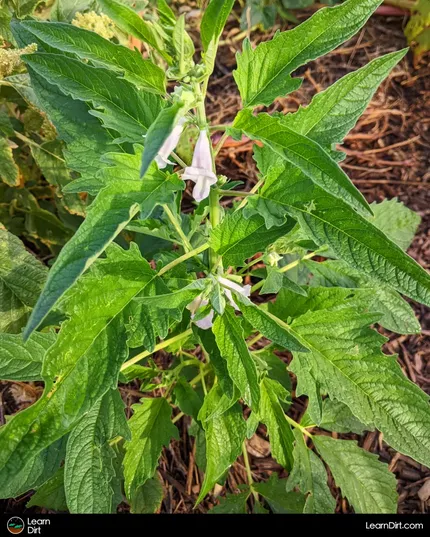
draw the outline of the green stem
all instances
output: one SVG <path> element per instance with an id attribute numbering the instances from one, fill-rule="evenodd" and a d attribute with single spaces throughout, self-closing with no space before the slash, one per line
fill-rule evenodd
<path id="1" fill-rule="evenodd" d="M 245 441 L 242 444 L 242 451 L 244 463 L 247 475 L 249 485 L 253 495 L 256 501 L 258 501 L 258 494 L 253 488 L 254 481 L 252 475 L 248 454 Z"/>
<path id="2" fill-rule="evenodd" d="M 163 341 L 154 347 L 153 352 L 145 351 L 135 356 L 126 362 L 121 366 L 120 371 L 124 371 L 126 369 L 130 366 L 135 364 L 141 360 L 149 356 L 158 351 L 170 346 L 170 345 L 188 337 L 193 333 L 191 328 L 184 332 L 169 339 Z"/>
<path id="3" fill-rule="evenodd" d="M 172 150 L 171 154 L 176 161 L 182 168 L 186 168 L 187 166 L 187 164 L 173 151 Z"/>
<path id="4" fill-rule="evenodd" d="M 416 8 L 419 2 L 418 1 L 404 0 L 384 0 L 384 4 L 392 6 L 401 8 L 402 9 L 407 9 L 412 11 L 415 7 Z"/>
<path id="5" fill-rule="evenodd" d="M 199 247 L 194 249 L 190 251 L 161 268 L 159 272 L 158 271 L 158 276 L 160 276 L 171 270 L 171 269 L 192 257 L 196 256 L 209 248 L 209 244 L 204 244 Z"/>
<path id="6" fill-rule="evenodd" d="M 263 257 L 259 257 L 255 259 L 254 259 L 251 261 L 240 270 L 238 271 L 238 275 L 242 275 L 243 274 L 250 268 L 259 262 L 261 262 L 263 261 Z"/>
<path id="7" fill-rule="evenodd" d="M 163 204 L 162 206 L 168 217 L 170 221 L 174 227 L 180 238 L 182 242 L 184 248 L 186 252 L 190 252 L 193 248 L 187 237 L 186 237 L 178 220 L 170 209 L 167 204 Z"/>
<path id="8" fill-rule="evenodd" d="M 214 150 L 214 157 L 216 157 L 218 155 L 224 144 L 229 135 L 228 134 L 227 132 L 224 132 L 222 136 L 219 141 Z"/>
<path id="9" fill-rule="evenodd" d="M 172 420 L 172 424 L 174 424 L 178 421 L 185 415 L 184 412 L 181 412 L 175 416 Z"/>
<path id="10" fill-rule="evenodd" d="M 219 190 L 217 191 L 219 195 L 219 196 L 223 196 L 240 197 L 247 197 L 252 195 L 252 193 L 244 191 L 230 190 Z"/>
<path id="11" fill-rule="evenodd" d="M 14 136 L 18 138 L 27 144 L 36 147 L 41 150 L 58 160 L 64 163 L 65 161 L 64 159 L 53 153 L 49 151 L 39 144 L 31 139 L 22 134 L 17 131 L 14 131 Z"/>
<path id="12" fill-rule="evenodd" d="M 254 186 L 250 191 L 248 196 L 244 198 L 237 208 L 235 209 L 235 213 L 236 212 L 243 208 L 246 204 L 248 200 L 248 197 L 251 195 L 255 194 L 263 183 L 264 183 L 264 179 L 260 179 Z"/>
<path id="13" fill-rule="evenodd" d="M 285 417 L 288 422 L 295 428 L 296 428 L 302 432 L 302 433 L 310 438 L 311 438 L 314 436 L 309 432 L 302 426 L 287 415 L 285 413 Z"/>

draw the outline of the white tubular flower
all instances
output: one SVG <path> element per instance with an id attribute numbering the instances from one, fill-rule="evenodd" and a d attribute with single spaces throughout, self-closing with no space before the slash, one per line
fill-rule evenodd
<path id="1" fill-rule="evenodd" d="M 168 165 L 174 164 L 174 162 L 169 161 L 169 157 L 172 151 L 174 150 L 178 143 L 180 138 L 186 121 L 185 118 L 180 118 L 176 126 L 172 130 L 172 131 L 165 141 L 155 158 L 157 164 L 159 169 L 164 169 Z"/>
<path id="2" fill-rule="evenodd" d="M 230 304 L 234 309 L 239 310 L 239 308 L 233 298 L 232 294 L 232 290 L 237 292 L 245 297 L 249 298 L 251 293 L 251 285 L 242 286 L 234 282 L 223 277 L 219 276 L 218 279 L 219 283 L 224 287 L 224 292 L 229 301 Z"/>
<path id="3" fill-rule="evenodd" d="M 191 313 L 191 319 L 193 320 L 198 309 L 207 305 L 209 300 L 202 299 L 200 295 L 199 297 L 195 298 L 191 303 L 186 306 Z M 210 329 L 213 325 L 214 310 L 212 309 L 207 316 L 201 319 L 194 322 L 198 327 L 204 330 Z"/>
<path id="4" fill-rule="evenodd" d="M 210 187 L 217 182 L 217 178 L 213 170 L 213 164 L 210 145 L 210 141 L 206 130 L 201 130 L 195 148 L 191 166 L 186 167 L 183 176 L 183 180 L 191 180 L 196 183 L 193 192 L 193 196 L 196 201 L 199 202 L 208 197 L 210 191 Z"/>

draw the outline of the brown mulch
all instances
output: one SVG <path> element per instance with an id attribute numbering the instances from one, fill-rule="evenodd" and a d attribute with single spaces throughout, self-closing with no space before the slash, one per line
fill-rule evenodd
<path id="1" fill-rule="evenodd" d="M 430 67 L 425 65 L 415 70 L 410 53 L 382 85 L 356 127 L 347 137 L 343 148 L 349 156 L 341 165 L 370 202 L 397 197 L 422 217 L 422 224 L 409 252 L 423 267 L 430 268 L 430 174 L 429 167 L 430 131 Z M 308 103 L 312 96 L 346 74 L 380 55 L 403 48 L 405 44 L 402 28 L 404 21 L 401 17 L 386 18 L 374 16 L 360 34 L 336 51 L 300 70 L 304 80 L 301 89 L 292 95 L 278 100 L 272 109 L 286 113 L 295 111 L 299 105 Z M 162 513 L 182 513 L 205 512 L 218 502 L 213 495 L 194 510 L 203 476 L 195 464 L 194 438 L 188 435 L 189 418 L 182 418 L 178 424 L 181 439 L 165 449 L 159 469 L 159 476 L 164 484 L 165 496 L 161 509 Z M 388 463 L 398 479 L 399 513 L 428 513 L 430 505 L 426 492 L 430 485 L 430 470 L 389 448 L 379 432 L 369 432 L 361 437 L 354 435 L 337 435 L 357 439 L 364 448 L 379 455 L 382 460 Z M 224 35 L 224 41 L 209 88 L 208 113 L 213 124 L 230 123 L 240 108 L 240 99 L 232 75 L 235 64 L 235 54 L 241 43 L 232 41 L 237 31 L 237 24 L 231 24 Z M 386 352 L 397 354 L 404 373 L 425 391 L 430 394 L 430 313 L 426 308 L 412 303 L 423 328 L 422 335 L 402 336 L 387 334 Z M 256 181 L 256 171 L 252 155 L 252 142 L 228 140 L 218 157 L 218 173 L 244 181 L 248 190 Z M 267 480 L 273 470 L 285 477 L 287 473 L 271 458 L 264 426 L 260 426 L 248 449 L 254 481 Z M 39 387 L 33 384 L 13 383 L 0 383 L 0 423 L 5 415 L 25 406 L 37 399 Z M 226 488 L 216 487 L 216 495 L 237 491 L 237 485 L 247 481 L 243 460 L 241 456 L 228 473 Z M 141 397 L 138 382 L 121 388 L 130 415 L 130 406 Z M 3 501 L 6 512 L 23 512 L 29 494 L 20 499 Z M 330 484 L 337 501 L 337 513 L 347 513 L 352 511 L 335 486 L 330 475 Z M 307 404 L 304 398 L 294 400 L 290 413 L 295 420 L 302 415 Z M 255 43 L 271 35 L 254 33 L 251 37 Z M 167 365 L 170 359 L 162 351 L 156 359 Z M 26 512 L 44 512 L 36 507 Z M 128 511 L 124 503 L 119 511 Z M 284 357 L 287 362 L 291 359 L 286 352 Z"/>

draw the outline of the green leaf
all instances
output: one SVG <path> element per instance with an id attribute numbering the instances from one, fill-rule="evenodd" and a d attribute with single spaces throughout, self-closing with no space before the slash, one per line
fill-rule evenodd
<path id="1" fill-rule="evenodd" d="M 131 440 L 125 443 L 126 453 L 124 460 L 125 491 L 128 498 L 132 497 L 136 490 L 154 475 L 163 446 L 167 446 L 172 438 L 179 439 L 177 428 L 171 422 L 171 408 L 165 398 L 161 398 L 141 399 L 141 404 L 133 405 L 134 414 L 128 423 L 131 431 Z"/>
<path id="2" fill-rule="evenodd" d="M 367 220 L 355 212 L 345 203 L 316 186 L 298 170 L 286 166 L 282 172 L 275 170 L 264 186 L 259 197 L 254 198 L 255 202 L 250 198 L 248 203 L 255 206 L 261 215 L 269 214 L 269 221 L 273 213 L 281 215 L 287 213 L 296 217 L 304 230 L 319 246 L 328 245 L 337 256 L 345 261 L 351 266 L 378 280 L 384 285 L 388 285 L 403 294 L 430 306 L 430 276 L 411 258 Z"/>
<path id="3" fill-rule="evenodd" d="M 1 304 L 0 319 L 0 331 L 16 333 L 25 325 L 30 311 L 36 302 L 47 276 L 47 269 L 39 260 L 27 251 L 19 239 L 7 231 L 0 228 L 0 300 Z"/>
<path id="4" fill-rule="evenodd" d="M 139 52 L 113 43 L 94 32 L 79 28 L 70 24 L 33 21 L 25 21 L 15 26 L 23 28 L 56 49 L 77 55 L 81 60 L 89 60 L 100 66 L 111 68 L 124 76 L 124 78 L 142 89 L 165 96 L 166 88 L 166 76 L 162 69 L 149 60 L 145 60 Z"/>
<path id="5" fill-rule="evenodd" d="M 298 487 L 302 493 L 308 494 L 303 512 L 316 514 L 335 513 L 336 502 L 331 493 L 327 483 L 327 473 L 323 463 L 307 446 L 302 433 L 296 429 L 294 435 L 296 440 L 294 450 L 294 465 L 287 482 L 287 491 L 291 491 L 294 487 Z"/>
<path id="6" fill-rule="evenodd" d="M 430 465 L 430 440 L 428 434 L 430 426 L 430 415 L 427 395 L 405 377 L 394 356 L 388 356 L 382 353 L 381 346 L 387 339 L 368 327 L 378 319 L 378 314 L 368 313 L 368 299 L 366 294 L 355 296 L 350 290 L 350 295 L 337 305 L 308 312 L 294 320 L 291 326 L 298 337 L 309 349 L 310 353 L 293 353 L 294 358 L 289 368 L 298 376 L 297 396 L 305 393 L 312 382 L 318 383 L 329 396 L 347 405 L 360 422 L 374 426 L 383 433 L 385 441 L 395 449 L 426 465 Z M 307 386 L 301 387 L 301 380 L 303 373 L 307 379 Z"/>
<path id="7" fill-rule="evenodd" d="M 30 499 L 30 500 L 26 505 L 27 508 L 37 506 L 56 511 L 67 511 L 68 509 L 65 493 L 64 484 L 64 467 L 60 467 L 57 471 L 51 478 L 38 488 L 34 495 Z"/>
<path id="8" fill-rule="evenodd" d="M 276 460 L 280 464 L 288 470 L 290 470 L 294 462 L 293 455 L 293 449 L 294 437 L 290 425 L 287 420 L 280 401 L 284 402 L 289 395 L 283 386 L 276 381 L 266 377 L 262 381 L 260 386 L 261 392 L 261 400 L 260 409 L 258 413 L 259 420 L 267 426 L 267 431 L 269 436 L 272 455 Z"/>
<path id="9" fill-rule="evenodd" d="M 217 253 L 223 257 L 223 261 L 226 266 L 244 266 L 245 260 L 258 252 L 264 251 L 266 247 L 272 244 L 279 238 L 287 234 L 292 228 L 294 224 L 292 220 L 279 227 L 268 230 L 265 225 L 264 219 L 258 216 L 254 216 L 249 219 L 245 219 L 242 211 L 227 214 L 221 223 L 212 230 L 210 238 L 210 245 Z"/>
<path id="10" fill-rule="evenodd" d="M 209 280 L 204 278 L 194 281 L 190 284 L 176 291 L 165 294 L 161 294 L 150 296 L 140 296 L 135 299 L 136 302 L 143 304 L 150 308 L 173 309 L 178 309 L 182 311 L 186 305 L 193 301 L 193 299 L 200 295 L 207 287 L 209 283 Z"/>
<path id="11" fill-rule="evenodd" d="M 14 160 L 13 156 L 12 149 L 7 138 L 0 137 L 0 177 L 4 182 L 10 186 L 19 186 L 19 169 Z"/>
<path id="12" fill-rule="evenodd" d="M 361 423 L 352 413 L 348 406 L 338 401 L 327 398 L 323 400 L 322 409 L 322 417 L 318 427 L 331 431 L 341 433 L 349 433 L 362 434 L 366 430 L 373 430 L 373 427 Z M 307 427 L 311 426 L 312 422 L 306 413 L 301 421 L 301 425 Z"/>
<path id="13" fill-rule="evenodd" d="M 197 393 L 186 380 L 182 377 L 180 377 L 177 382 L 175 387 L 174 392 L 176 403 L 182 412 L 187 415 L 192 417 L 196 421 L 198 421 L 198 415 L 202 405 L 202 401 L 200 397 Z"/>
<path id="14" fill-rule="evenodd" d="M 312 17 L 292 30 L 275 34 L 273 40 L 260 44 L 253 50 L 249 41 L 245 40 L 242 53 L 237 56 L 237 69 L 234 73 L 234 77 L 239 89 L 244 106 L 270 105 L 276 97 L 285 95 L 298 89 L 301 84 L 301 79 L 292 78 L 290 74 L 300 66 L 332 50 L 355 34 L 366 22 L 373 12 L 380 4 L 382 0 L 350 0 L 337 7 L 318 10 Z"/>
<path id="15" fill-rule="evenodd" d="M 154 23 L 143 19 L 129 7 L 121 3 L 114 0 L 97 0 L 105 14 L 109 16 L 124 33 L 130 34 L 151 46 L 160 53 L 163 58 L 170 64 L 172 59 L 167 53 L 162 39 L 158 33 Z"/>
<path id="16" fill-rule="evenodd" d="M 57 54 L 36 53 L 22 56 L 31 72 L 35 72 L 50 83 L 55 84 L 65 93 L 75 99 L 93 103 L 94 107 L 102 107 L 104 111 L 92 110 L 91 113 L 102 120 L 105 127 L 113 129 L 122 134 L 126 134 L 126 139 L 133 142 L 142 143 L 142 138 L 156 118 L 162 108 L 162 100 L 158 95 L 140 91 L 132 84 L 126 80 L 118 78 L 114 72 L 100 67 L 93 67 L 80 61 Z"/>
<path id="17" fill-rule="evenodd" d="M 307 348 L 295 337 L 290 328 L 286 323 L 268 311 L 263 310 L 262 308 L 255 305 L 248 300 L 243 300 L 238 300 L 238 305 L 247 322 L 251 324 L 253 328 L 259 331 L 266 337 L 275 343 L 289 350 L 294 350 L 303 352 L 307 352 Z"/>
<path id="18" fill-rule="evenodd" d="M 254 483 L 253 487 L 268 503 L 273 512 L 277 514 L 287 514 L 302 513 L 305 505 L 305 496 L 299 493 L 293 492 L 287 492 L 286 488 L 287 484 L 287 479 L 279 479 L 278 474 L 273 472 L 267 482 Z"/>
<path id="19" fill-rule="evenodd" d="M 378 324 L 394 332 L 405 334 L 413 334 L 420 333 L 421 329 L 420 325 L 411 306 L 394 290 L 387 286 L 340 261 L 329 260 L 323 263 L 319 263 L 312 261 L 304 261 L 303 265 L 307 267 L 313 275 L 311 285 L 317 287 L 321 286 L 332 287 L 357 288 L 368 289 L 372 291 L 369 297 L 369 308 L 373 311 L 381 312 L 382 316 L 378 321 Z"/>
<path id="20" fill-rule="evenodd" d="M 246 514 L 246 510 L 247 500 L 250 495 L 250 491 L 249 490 L 236 494 L 228 494 L 224 497 L 220 499 L 220 503 L 210 510 L 209 509 L 208 514 Z"/>
<path id="21" fill-rule="evenodd" d="M 51 332 L 47 333 L 37 333 L 33 334 L 25 344 L 20 334 L 12 334 L 0 333 L 0 378 L 17 381 L 31 381 L 42 380 L 41 372 L 43 359 L 48 348 L 55 342 L 56 338 L 55 333 Z"/>
<path id="22" fill-rule="evenodd" d="M 158 171 L 149 172 L 143 182 L 139 177 L 140 149 L 136 148 L 138 152 L 134 155 L 111 154 L 110 159 L 113 166 L 101 170 L 100 176 L 106 185 L 100 192 L 88 210 L 87 217 L 71 240 L 66 244 L 49 273 L 47 282 L 25 331 L 26 338 L 36 328 L 61 296 L 97 258 L 136 214 L 140 211 L 143 217 L 149 216 L 156 204 L 169 201 L 174 191 L 183 188 L 183 182 L 174 175 L 170 176 Z"/>
<path id="23" fill-rule="evenodd" d="M 298 170 L 307 178 L 327 192 L 343 200 L 353 208 L 367 215 L 372 213 L 364 197 L 351 182 L 348 177 L 333 159 L 324 150 L 320 145 L 309 138 L 298 133 L 286 126 L 282 119 L 265 114 L 253 115 L 251 110 L 245 109 L 239 113 L 235 120 L 234 126 L 242 131 L 252 139 L 258 139 L 268 146 L 286 162 Z"/>
<path id="24" fill-rule="evenodd" d="M 268 377 L 276 381 L 288 392 L 292 392 L 292 386 L 290 377 L 287 368 L 287 364 L 279 357 L 269 350 L 263 349 L 252 353 L 258 356 L 258 360 L 264 362 L 267 369 L 266 369 Z"/>
<path id="25" fill-rule="evenodd" d="M 204 61 L 208 68 L 209 75 L 212 71 L 215 63 L 215 59 L 219 40 L 226 22 L 234 4 L 234 0 L 212 0 L 204 11 L 200 27 L 200 34 L 204 52 L 203 55 Z"/>
<path id="26" fill-rule="evenodd" d="M 99 260 L 92 268 L 64 298 L 60 308 L 69 319 L 63 322 L 55 344 L 48 351 L 44 360 L 42 373 L 45 381 L 45 390 L 43 395 L 35 404 L 14 416 L 0 431 L 2 450 L 0 454 L 0 488 L 27 460 L 26 468 L 42 450 L 70 431 L 108 390 L 117 386 L 120 367 L 127 358 L 126 331 L 123 316 L 124 309 L 130 302 L 156 275 L 134 245 L 126 252 L 116 245 L 112 245 L 105 259 Z"/>
<path id="27" fill-rule="evenodd" d="M 176 20 L 176 16 L 168 4 L 167 0 L 157 0 L 157 8 L 159 16 L 163 26 L 174 26 Z"/>
<path id="28" fill-rule="evenodd" d="M 89 411 L 70 434 L 67 445 L 65 464 L 64 482 L 68 508 L 71 513 L 90 514 L 112 513 L 116 511 L 117 506 L 113 504 L 114 494 L 111 481 L 116 477 L 112 460 L 115 456 L 115 452 L 108 442 L 117 436 L 130 437 L 124 410 L 125 406 L 117 389 L 108 392 Z"/>
<path id="29" fill-rule="evenodd" d="M 181 14 L 175 23 L 172 35 L 172 40 L 174 48 L 176 52 L 176 60 L 178 64 L 178 77 L 185 75 L 194 65 L 193 58 L 195 51 L 193 41 L 185 29 L 185 14 Z"/>
<path id="30" fill-rule="evenodd" d="M 211 398 L 210 408 L 207 409 L 207 414 L 211 414 L 215 417 L 202 421 L 206 439 L 206 457 L 207 461 L 204 481 L 201 488 L 197 503 L 200 503 L 206 495 L 223 476 L 228 469 L 235 461 L 241 451 L 246 432 L 246 426 L 240 405 L 237 402 L 222 414 L 216 413 L 216 410 L 219 406 L 222 395 L 221 390 L 217 390 L 216 396 Z"/>
<path id="31" fill-rule="evenodd" d="M 372 203 L 371 207 L 374 215 L 373 218 L 370 218 L 371 223 L 387 235 L 391 240 L 405 251 L 408 249 L 418 229 L 421 219 L 419 215 L 407 207 L 395 198 L 390 200 L 385 200 L 380 203 Z"/>
<path id="32" fill-rule="evenodd" d="M 329 150 L 333 144 L 341 144 L 345 136 L 355 125 L 358 119 L 366 108 L 377 88 L 397 63 L 405 56 L 407 49 L 394 52 L 375 59 L 363 67 L 343 77 L 325 90 L 316 95 L 308 106 L 299 108 L 296 113 L 283 116 L 282 122 L 294 131 L 310 138 Z"/>
<path id="33" fill-rule="evenodd" d="M 143 485 L 138 488 L 130 500 L 130 511 L 134 514 L 152 514 L 158 511 L 161 505 L 163 498 L 163 487 L 159 479 L 156 477 L 146 481 Z"/>
<path id="34" fill-rule="evenodd" d="M 260 395 L 256 366 L 245 342 L 242 328 L 240 320 L 236 315 L 232 307 L 226 306 L 225 313 L 221 316 L 217 316 L 214 322 L 212 330 L 215 336 L 216 342 L 222 356 L 226 361 L 229 374 L 231 378 L 239 390 L 246 403 L 254 410 L 258 410 Z"/>
<path id="35" fill-rule="evenodd" d="M 330 468 L 336 483 L 341 489 L 342 493 L 352 505 L 356 513 L 387 514 L 395 514 L 397 510 L 396 478 L 389 470 L 387 465 L 379 461 L 376 454 L 372 454 L 360 448 L 355 441 L 337 440 L 327 436 L 315 436 L 313 439 L 315 446 Z"/>
<path id="36" fill-rule="evenodd" d="M 66 21 L 70 22 L 75 16 L 77 12 L 84 11 L 88 9 L 91 5 L 93 3 L 92 0 L 55 0 L 54 4 L 51 9 L 50 16 L 52 20 Z"/>

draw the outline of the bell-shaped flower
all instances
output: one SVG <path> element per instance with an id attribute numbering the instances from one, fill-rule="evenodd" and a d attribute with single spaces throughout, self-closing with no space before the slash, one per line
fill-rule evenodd
<path id="1" fill-rule="evenodd" d="M 186 119 L 181 117 L 178 122 L 169 135 L 163 144 L 155 158 L 157 164 L 159 169 L 164 169 L 167 165 L 171 165 L 175 163 L 168 160 L 171 153 L 176 147 L 178 143 L 182 133 Z"/>
<path id="2" fill-rule="evenodd" d="M 190 304 L 188 304 L 187 308 L 191 313 L 191 319 L 193 320 L 196 314 L 197 310 L 208 305 L 208 300 L 202 298 L 199 296 L 193 300 Z M 194 323 L 200 328 L 204 330 L 210 329 L 213 324 L 214 311 L 215 310 L 211 309 L 208 315 L 201 319 L 194 321 Z"/>
<path id="3" fill-rule="evenodd" d="M 251 285 L 242 286 L 230 280 L 220 276 L 218 278 L 219 283 L 223 286 L 225 295 L 228 299 L 230 304 L 234 309 L 239 310 L 239 308 L 233 298 L 232 291 L 234 291 L 242 295 L 247 298 L 249 298 L 251 293 Z"/>
<path id="4" fill-rule="evenodd" d="M 201 130 L 195 148 L 191 165 L 185 168 L 183 176 L 183 180 L 192 180 L 195 184 L 193 191 L 193 196 L 196 201 L 199 202 L 208 197 L 210 192 L 210 187 L 217 182 L 217 178 L 213 170 L 213 162 L 211 152 L 210 141 L 208 135 L 207 130 Z"/>

